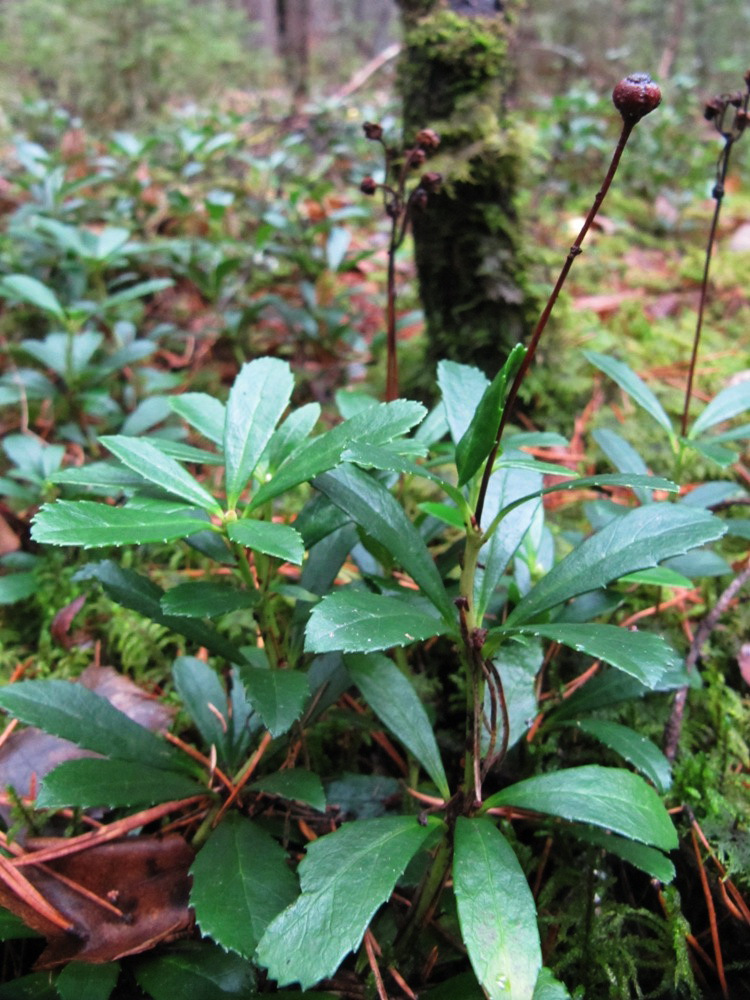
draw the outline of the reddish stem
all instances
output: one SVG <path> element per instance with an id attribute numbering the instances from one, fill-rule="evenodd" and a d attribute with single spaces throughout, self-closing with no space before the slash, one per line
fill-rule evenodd
<path id="1" fill-rule="evenodd" d="M 624 121 L 621 133 L 608 170 L 601 188 L 597 194 L 580 231 L 566 258 L 557 280 L 530 340 L 526 355 L 515 377 L 505 402 L 494 445 L 486 464 L 479 492 L 475 516 L 476 523 L 481 525 L 481 518 L 486 495 L 502 436 L 517 397 L 520 386 L 528 371 L 535 355 L 537 347 L 558 297 L 574 261 L 581 252 L 581 245 L 601 206 L 616 172 L 626 144 L 633 129 L 635 122 Z"/>

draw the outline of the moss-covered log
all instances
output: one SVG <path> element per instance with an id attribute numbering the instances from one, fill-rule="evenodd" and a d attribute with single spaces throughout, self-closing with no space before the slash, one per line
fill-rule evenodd
<path id="1" fill-rule="evenodd" d="M 529 299 L 524 277 L 515 200 L 521 162 L 518 143 L 505 114 L 505 95 L 510 76 L 508 48 L 513 16 L 522 0 L 509 0 L 502 4 L 491 0 L 398 0 L 405 30 L 399 77 L 407 145 L 422 126 L 436 129 L 442 140 L 439 154 L 429 165 L 444 174 L 443 192 L 430 198 L 428 210 L 414 215 L 413 226 L 421 298 L 426 317 L 429 362 L 449 358 L 479 365 L 490 373 L 498 370 L 509 350 L 527 331 Z"/>

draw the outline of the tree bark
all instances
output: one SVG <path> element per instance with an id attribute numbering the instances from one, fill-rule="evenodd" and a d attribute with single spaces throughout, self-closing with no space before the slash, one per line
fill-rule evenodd
<path id="1" fill-rule="evenodd" d="M 291 89 L 295 105 L 305 100 L 309 95 L 310 31 L 311 12 L 310 0 L 276 0 L 277 33 L 280 56 L 282 60 L 287 81 Z"/>
<path id="2" fill-rule="evenodd" d="M 521 161 L 518 145 L 505 111 L 505 94 L 510 80 L 508 47 L 513 17 L 522 0 L 449 0 L 398 0 L 405 36 L 399 75 L 407 146 L 420 128 L 431 127 L 442 136 L 438 155 L 428 166 L 444 174 L 443 192 L 431 198 L 425 212 L 415 214 L 413 227 L 420 293 L 426 319 L 428 363 L 447 358 L 478 365 L 491 374 L 501 366 L 513 345 L 523 339 L 530 324 L 530 296 L 525 282 L 515 198 Z"/>

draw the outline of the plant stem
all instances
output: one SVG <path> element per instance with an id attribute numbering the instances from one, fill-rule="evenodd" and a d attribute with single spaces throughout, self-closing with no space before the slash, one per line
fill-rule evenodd
<path id="1" fill-rule="evenodd" d="M 399 221 L 394 217 L 392 221 L 392 229 L 388 255 L 387 282 L 387 364 L 385 399 L 387 403 L 398 398 L 399 386 L 396 331 L 396 315 L 395 304 L 396 300 L 395 279 L 395 257 L 398 244 L 397 230 Z"/>
<path id="2" fill-rule="evenodd" d="M 605 178 L 579 233 L 567 256 L 556 282 L 530 340 L 528 350 L 511 386 L 504 405 L 498 428 L 494 446 L 487 460 L 478 496 L 475 516 L 477 523 L 481 525 L 481 518 L 489 482 L 500 446 L 501 438 L 517 397 L 519 389 L 531 365 L 539 343 L 557 299 L 575 259 L 581 252 L 581 245 L 601 206 L 617 170 L 623 152 L 634 126 L 633 122 L 624 121 L 621 133 Z"/>
<path id="3" fill-rule="evenodd" d="M 729 164 L 730 153 L 734 140 L 730 135 L 726 140 L 719 163 L 716 183 L 713 190 L 713 196 L 715 200 L 715 206 L 706 249 L 699 304 L 684 403 L 681 421 L 681 435 L 686 436 L 689 416 L 689 410 L 701 336 L 706 302 L 707 301 L 709 272 L 712 254 L 724 192 L 724 186 Z"/>

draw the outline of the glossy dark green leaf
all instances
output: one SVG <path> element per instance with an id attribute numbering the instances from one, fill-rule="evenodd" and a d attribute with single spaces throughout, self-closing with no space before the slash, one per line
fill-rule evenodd
<path id="1" fill-rule="evenodd" d="M 537 713 L 536 676 L 543 662 L 543 650 L 540 642 L 526 638 L 523 642 L 506 642 L 492 659 L 501 679 L 509 723 L 508 748 L 513 747 L 529 729 Z M 485 755 L 489 751 L 490 734 L 487 724 L 482 729 L 482 751 Z M 489 686 L 485 685 L 485 719 L 491 718 L 491 699 Z M 504 736 L 501 729 L 497 734 L 496 748 Z"/>
<path id="2" fill-rule="evenodd" d="M 518 343 L 512 350 L 504 364 L 480 399 L 468 428 L 456 446 L 456 463 L 459 487 L 467 483 L 481 467 L 494 445 L 502 414 L 507 387 L 512 381 L 526 354 L 526 348 Z"/>
<path id="3" fill-rule="evenodd" d="M 250 788 L 272 795 L 306 804 L 321 812 L 326 812 L 326 796 L 318 774 L 298 768 L 294 768 L 266 776 L 251 784 Z"/>
<path id="4" fill-rule="evenodd" d="M 115 497 L 124 492 L 148 486 L 147 480 L 113 461 L 91 462 L 82 466 L 62 469 L 54 473 L 51 478 L 54 483 L 77 486 L 108 497 Z"/>
<path id="5" fill-rule="evenodd" d="M 453 881 L 462 936 L 474 971 L 489 1000 L 531 997 L 542 965 L 541 949 L 534 899 L 516 855 L 501 833 L 489 819 L 459 817 L 456 824 Z"/>
<path id="6" fill-rule="evenodd" d="M 227 1000 L 231 998 L 246 1000 L 255 986 L 255 976 L 252 964 L 233 952 L 226 952 L 209 941 L 195 942 L 182 942 L 161 953 L 154 954 L 135 963 L 135 976 L 139 985 L 151 1000 Z"/>
<path id="7" fill-rule="evenodd" d="M 347 465 L 316 478 L 313 485 L 363 528 L 366 533 L 382 545 L 416 582 L 448 623 L 455 620 L 455 611 L 431 556 L 421 536 L 401 506 L 384 486 L 371 476 L 353 466 Z"/>
<path id="8" fill-rule="evenodd" d="M 247 695 L 254 708 L 262 718 L 264 724 L 274 737 L 279 736 L 288 731 L 294 722 L 299 718 L 310 695 L 310 691 L 306 676 L 302 673 L 290 670 L 268 669 L 239 664 L 239 674 L 245 686 Z"/>
<path id="9" fill-rule="evenodd" d="M 254 595 L 226 583 L 197 581 L 178 585 L 167 591 L 161 599 L 161 608 L 166 614 L 199 618 L 214 618 L 235 610 L 252 607 L 256 602 Z"/>
<path id="10" fill-rule="evenodd" d="M 177 657 L 173 665 L 172 672 L 175 687 L 207 747 L 215 746 L 222 762 L 227 757 L 229 740 L 228 733 L 232 721 L 229 711 L 226 693 L 217 673 L 201 660 L 188 656 Z"/>
<path id="11" fill-rule="evenodd" d="M 205 437 L 216 444 L 223 446 L 224 427 L 226 416 L 225 406 L 217 399 L 205 393 L 197 392 L 189 392 L 170 398 L 170 404 L 172 409 Z"/>
<path id="12" fill-rule="evenodd" d="M 80 684 L 59 680 L 31 680 L 13 684 L 0 689 L 0 706 L 21 721 L 68 740 L 83 748 L 118 759 L 166 769 L 190 769 L 183 756 L 160 737 L 135 722 L 105 699 Z"/>
<path id="13" fill-rule="evenodd" d="M 701 433 L 714 426 L 732 418 L 750 408 L 750 381 L 744 380 L 722 390 L 704 409 L 696 419 L 688 433 L 690 439 L 698 437 Z"/>
<path id="14" fill-rule="evenodd" d="M 221 456 L 203 449 L 197 448 L 180 441 L 174 441 L 156 436 L 149 437 L 149 442 L 163 454 L 175 459 L 180 462 L 186 462 L 208 466 L 221 466 L 223 462 Z"/>
<path id="15" fill-rule="evenodd" d="M 189 503 L 212 513 L 221 513 L 221 507 L 214 497 L 175 460 L 164 454 L 146 439 L 135 439 L 120 435 L 121 436 L 104 436 L 99 440 L 107 448 L 126 466 L 161 489 Z"/>
<path id="16" fill-rule="evenodd" d="M 100 583 L 109 597 L 118 603 L 163 625 L 188 638 L 200 646 L 204 646 L 214 653 L 232 662 L 241 662 L 244 658 L 241 650 L 208 624 L 182 616 L 168 615 L 162 611 L 160 602 L 165 592 L 150 580 L 131 570 L 122 568 L 109 559 L 95 563 L 90 563 L 77 573 L 75 579 L 79 581 L 93 579 Z"/>
<path id="17" fill-rule="evenodd" d="M 54 503 L 43 505 L 32 521 L 32 536 L 36 542 L 57 545 L 73 545 L 85 548 L 165 542 L 187 537 L 206 528 L 206 522 L 200 511 L 187 507 L 181 507 L 172 502 L 157 502 L 147 510 L 137 506 L 114 506 L 87 500 L 71 501 L 59 500 Z"/>
<path id="18" fill-rule="evenodd" d="M 6 575 L 0 578 L 0 605 L 10 605 L 27 598 L 34 594 L 38 589 L 39 584 L 36 574 L 31 572 L 20 572 Z"/>
<path id="19" fill-rule="evenodd" d="M 37 932 L 33 930 L 24 923 L 21 918 L 12 913 L 0 907 L 0 941 L 6 941 L 16 939 L 34 938 L 42 936 Z"/>
<path id="20" fill-rule="evenodd" d="M 403 646 L 446 632 L 446 625 L 438 619 L 413 609 L 399 599 L 351 589 L 336 592 L 324 598 L 312 611 L 306 631 L 305 648 L 309 651 L 319 653 L 339 651 L 348 652 L 373 652 L 395 646 Z"/>
<path id="21" fill-rule="evenodd" d="M 593 737 L 617 753 L 630 763 L 647 778 L 663 793 L 667 792 L 671 785 L 671 766 L 669 761 L 659 748 L 649 739 L 631 728 L 612 721 L 599 719 L 582 719 L 573 724 L 577 729 Z"/>
<path id="22" fill-rule="evenodd" d="M 625 770 L 595 765 L 587 765 L 539 775 L 513 784 L 485 800 L 483 809 L 505 806 L 514 806 L 608 829 L 625 837 L 668 851 L 677 847 L 677 835 L 672 821 L 656 791 L 639 776 Z"/>
<path id="23" fill-rule="evenodd" d="M 18 977 L 0 985 L 0 1000 L 60 1000 L 50 973 L 46 971 Z"/>
<path id="24" fill-rule="evenodd" d="M 141 281 L 122 290 L 109 294 L 103 304 L 103 308 L 109 310 L 118 308 L 125 303 L 154 294 L 174 285 L 174 280 L 166 278 L 160 278 Z"/>
<path id="25" fill-rule="evenodd" d="M 345 660 L 346 668 L 365 700 L 385 726 L 398 738 L 429 774 L 444 799 L 450 799 L 450 791 L 440 754 L 428 716 L 410 681 L 386 656 L 379 654 L 348 655 Z"/>
<path id="26" fill-rule="evenodd" d="M 661 503 L 638 508 L 610 522 L 600 531 L 586 540 L 542 578 L 516 607 L 505 622 L 509 626 L 518 626 L 530 621 L 545 611 L 580 594 L 595 590 L 628 573 L 656 565 L 664 560 L 722 536 L 726 529 L 719 519 L 701 510 L 694 510 L 673 504 Z"/>
<path id="27" fill-rule="evenodd" d="M 277 424 L 289 404 L 294 382 L 288 363 L 278 359 L 265 357 L 243 365 L 232 387 L 227 404 L 223 441 L 226 470 L 227 505 L 231 509 L 235 507 L 272 435 Z"/>
<path id="28" fill-rule="evenodd" d="M 296 529 L 288 525 L 249 519 L 227 522 L 227 532 L 231 540 L 254 550 L 267 554 L 296 565 L 301 565 L 304 558 L 305 546 L 301 535 Z"/>
<path id="29" fill-rule="evenodd" d="M 691 580 L 682 574 L 666 566 L 661 566 L 650 569 L 646 569 L 627 574 L 619 578 L 619 584 L 637 584 L 660 587 L 669 587 L 690 588 L 694 585 Z"/>
<path id="30" fill-rule="evenodd" d="M 83 758 L 65 761 L 44 777 L 36 802 L 38 808 L 58 809 L 67 807 L 82 808 L 103 807 L 107 808 L 142 807 L 187 798 L 207 792 L 207 788 L 182 773 L 149 766 L 140 761 L 119 760 L 92 758 Z"/>
<path id="31" fill-rule="evenodd" d="M 257 960 L 281 986 L 298 981 L 304 990 L 334 973 L 345 956 L 359 945 L 370 921 L 379 906 L 389 898 L 399 877 L 409 862 L 431 834 L 444 824 L 431 816 L 423 826 L 413 817 L 397 816 L 352 822 L 310 844 L 299 867 L 302 895 L 270 924 L 258 947 Z"/>
<path id="32" fill-rule="evenodd" d="M 273 469 L 278 468 L 309 435 L 312 431 L 320 416 L 321 408 L 318 403 L 309 403 L 292 411 L 278 428 L 274 432 L 261 458 L 261 463 L 266 463 Z"/>
<path id="33" fill-rule="evenodd" d="M 665 884 L 671 883 L 675 876 L 675 868 L 671 861 L 659 850 L 594 828 L 572 827 L 571 831 L 577 839 L 614 854 Z"/>
<path id="34" fill-rule="evenodd" d="M 563 984 L 556 979 L 550 970 L 546 968 L 542 968 L 536 982 L 533 995 L 531 1000 L 570 1000 L 570 994 Z"/>
<path id="35" fill-rule="evenodd" d="M 522 626 L 519 631 L 525 634 L 533 634 L 565 645 L 604 661 L 631 675 L 648 687 L 654 687 L 665 671 L 678 665 L 680 660 L 676 652 L 662 637 L 653 633 L 631 631 L 611 625 L 593 624 L 573 624 L 554 623 L 547 625 Z"/>
<path id="36" fill-rule="evenodd" d="M 611 429 L 601 428 L 593 431 L 593 438 L 605 454 L 620 472 L 648 475 L 648 469 L 644 460 L 632 445 Z M 640 489 L 635 491 L 641 503 L 651 502 L 652 497 L 649 491 Z"/>
<path id="37" fill-rule="evenodd" d="M 584 355 L 592 364 L 611 378 L 666 431 L 670 438 L 674 436 L 671 421 L 656 397 L 650 389 L 639 376 L 635 374 L 629 366 L 617 360 L 590 350 L 585 350 Z"/>
<path id="38" fill-rule="evenodd" d="M 357 414 L 325 433 L 304 443 L 291 454 L 270 481 L 264 484 L 253 497 L 250 506 L 254 509 L 284 492 L 338 465 L 345 449 L 357 442 L 365 444 L 384 445 L 407 432 L 424 418 L 425 409 L 421 404 L 404 400 L 397 400 L 390 403 L 380 404 Z"/>
<path id="39" fill-rule="evenodd" d="M 276 915 L 295 900 L 298 894 L 297 880 L 288 866 L 286 853 L 268 833 L 239 813 L 232 812 L 219 824 L 197 856 L 191 868 L 192 884 L 190 899 L 201 933 L 225 948 L 250 960 L 267 926 Z"/>
<path id="40" fill-rule="evenodd" d="M 52 315 L 59 320 L 64 318 L 64 310 L 53 291 L 40 281 L 32 276 L 24 274 L 10 274 L 5 276 L 0 281 L 0 296 L 32 305 Z"/>
<path id="41" fill-rule="evenodd" d="M 475 413 L 477 401 L 481 399 L 490 384 L 484 373 L 475 367 L 444 360 L 437 365 L 437 380 L 441 391 L 443 406 L 452 438 L 455 445 L 461 440 L 470 425 Z"/>

